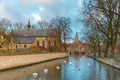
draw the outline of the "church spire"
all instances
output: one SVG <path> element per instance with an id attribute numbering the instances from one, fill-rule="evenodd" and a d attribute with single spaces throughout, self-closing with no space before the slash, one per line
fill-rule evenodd
<path id="1" fill-rule="evenodd" d="M 77 44 L 79 41 L 78 32 L 76 32 L 75 41 Z"/>
<path id="2" fill-rule="evenodd" d="M 31 28 L 30 19 L 28 21 L 27 28 Z"/>

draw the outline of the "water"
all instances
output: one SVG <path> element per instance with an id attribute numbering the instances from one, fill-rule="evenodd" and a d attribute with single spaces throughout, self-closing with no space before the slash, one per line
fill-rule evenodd
<path id="1" fill-rule="evenodd" d="M 82 56 L 74 56 L 72 57 L 68 57 L 70 58 L 56 60 L 43 63 L 34 65 L 28 67 L 20 68 L 12 70 L 1 72 L 0 73 L 0 80 L 120 80 L 120 70 L 115 69 L 107 65 L 105 65 L 90 58 Z"/>

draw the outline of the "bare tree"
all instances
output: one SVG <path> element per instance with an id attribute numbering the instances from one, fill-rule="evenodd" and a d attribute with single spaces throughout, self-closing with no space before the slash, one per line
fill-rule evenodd
<path id="1" fill-rule="evenodd" d="M 49 23 L 45 21 L 39 21 L 38 24 L 40 29 L 46 29 L 50 27 Z"/>
<path id="2" fill-rule="evenodd" d="M 62 44 L 62 40 L 61 42 L 62 39 L 64 44 L 63 47 L 64 45 L 64 49 L 66 52 L 66 43 L 67 39 L 68 39 L 72 38 L 70 36 L 71 31 L 72 31 L 70 27 L 70 23 L 71 23 L 70 19 L 66 17 L 57 17 L 51 20 L 51 25 L 56 28 L 58 29 L 59 39 L 59 43 Z M 61 44 L 60 47 L 62 46 Z"/>
<path id="3" fill-rule="evenodd" d="M 0 46 L 5 47 L 8 49 L 10 42 L 11 44 L 12 38 L 10 34 L 11 29 L 12 27 L 12 23 L 10 22 L 11 21 L 5 18 L 1 18 L 0 21 Z"/>
<path id="4" fill-rule="evenodd" d="M 12 29 L 15 30 L 21 30 L 26 28 L 26 25 L 25 25 L 21 23 L 15 23 L 13 24 L 12 25 Z"/>
<path id="5" fill-rule="evenodd" d="M 116 45 L 117 39 L 118 34 L 119 36 L 120 20 L 120 0 L 90 0 L 90 2 L 85 2 L 85 6 L 84 8 L 85 10 L 83 11 L 84 15 L 84 21 L 88 23 L 88 24 L 92 24 L 88 22 L 93 22 L 97 25 L 96 27 L 98 32 L 104 36 L 104 39 L 106 39 L 106 51 L 109 51 L 110 50 L 112 54 L 113 57 L 114 55 L 114 50 Z M 91 26 L 91 29 L 94 29 L 95 26 Z M 98 38 L 97 36 L 96 38 Z"/>

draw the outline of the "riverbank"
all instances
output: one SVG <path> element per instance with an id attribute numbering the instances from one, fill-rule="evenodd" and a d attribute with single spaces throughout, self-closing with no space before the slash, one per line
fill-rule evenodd
<path id="1" fill-rule="evenodd" d="M 48 61 L 56 59 L 68 57 L 69 56 L 65 53 L 50 53 L 46 54 L 35 54 L 25 55 L 21 55 L 7 56 L 0 56 L 0 71 L 3 71 L 15 68 L 27 66 L 39 63 Z"/>
<path id="2" fill-rule="evenodd" d="M 98 61 L 108 65 L 120 70 L 120 61 L 116 61 L 112 58 L 102 58 L 94 57 L 90 57 Z"/>

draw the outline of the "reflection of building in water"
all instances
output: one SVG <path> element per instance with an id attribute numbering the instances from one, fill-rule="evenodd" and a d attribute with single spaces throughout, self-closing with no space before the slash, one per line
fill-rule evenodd
<path id="1" fill-rule="evenodd" d="M 40 46 L 46 48 L 53 46 L 55 46 L 57 48 L 59 46 L 58 39 L 57 29 L 52 29 L 54 28 L 48 29 L 36 29 L 32 27 L 31 28 L 30 22 L 30 20 L 27 25 L 27 28 L 23 30 L 13 30 L 11 33 L 13 37 L 14 41 L 14 49 L 21 49 L 34 47 L 38 46 L 39 48 Z"/>

